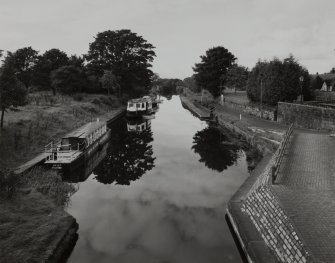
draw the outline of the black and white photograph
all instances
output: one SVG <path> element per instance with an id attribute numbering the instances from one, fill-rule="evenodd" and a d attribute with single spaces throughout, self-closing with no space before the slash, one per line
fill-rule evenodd
<path id="1" fill-rule="evenodd" d="M 335 263 L 335 2 L 330 0 L 59 0 L 0 0 L 0 263 Z"/>

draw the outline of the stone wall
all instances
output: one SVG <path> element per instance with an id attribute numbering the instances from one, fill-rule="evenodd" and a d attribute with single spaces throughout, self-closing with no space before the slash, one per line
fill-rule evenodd
<path id="1" fill-rule="evenodd" d="M 316 90 L 315 93 L 315 100 L 320 101 L 334 101 L 335 99 L 335 91 L 322 91 Z"/>
<path id="2" fill-rule="evenodd" d="M 226 98 L 224 101 L 224 106 L 227 106 L 236 109 L 241 110 L 241 111 L 250 115 L 256 116 L 260 118 L 262 117 L 264 119 L 275 121 L 276 120 L 276 116 L 275 111 L 276 110 L 272 109 L 263 108 L 262 115 L 260 110 L 258 106 L 253 106 L 246 104 L 240 104 L 232 101 Z"/>
<path id="3" fill-rule="evenodd" d="M 278 114 L 277 121 L 281 123 L 288 124 L 293 123 L 295 127 L 298 127 L 314 129 L 335 130 L 335 109 L 325 108 L 315 106 L 278 102 Z"/>

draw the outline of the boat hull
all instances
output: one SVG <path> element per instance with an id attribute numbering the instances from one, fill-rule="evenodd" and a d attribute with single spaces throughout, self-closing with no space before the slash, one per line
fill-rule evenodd
<path id="1" fill-rule="evenodd" d="M 75 159 L 71 162 L 69 163 L 50 163 L 48 164 L 52 169 L 61 170 L 67 173 L 70 173 L 75 171 L 85 164 L 85 162 L 91 158 L 97 151 L 101 151 L 103 148 L 104 144 L 110 140 L 111 135 L 111 131 L 108 129 L 106 133 L 103 135 L 87 148 Z"/>

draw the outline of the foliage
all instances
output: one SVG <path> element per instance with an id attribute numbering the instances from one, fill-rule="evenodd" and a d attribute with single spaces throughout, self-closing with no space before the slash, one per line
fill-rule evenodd
<path id="1" fill-rule="evenodd" d="M 335 73 L 335 67 L 333 67 L 330 71 L 329 73 Z"/>
<path id="2" fill-rule="evenodd" d="M 108 95 L 110 95 L 110 90 L 112 90 L 115 94 L 118 90 L 119 97 L 120 95 L 120 86 L 118 82 L 118 78 L 114 75 L 112 71 L 108 70 L 105 70 L 103 75 L 100 80 L 103 88 L 108 90 Z"/>
<path id="3" fill-rule="evenodd" d="M 312 90 L 320 90 L 322 87 L 324 81 L 323 80 L 319 75 L 318 72 L 316 76 L 311 82 L 311 86 Z"/>
<path id="4" fill-rule="evenodd" d="M 110 31 L 110 30 L 99 33 L 96 35 L 94 42 L 90 43 L 88 53 L 85 57 L 88 62 L 87 68 L 99 78 L 103 75 L 105 70 L 111 70 L 115 76 L 119 77 L 119 83 L 122 91 L 130 93 L 136 86 L 143 87 L 147 90 L 150 86 L 153 73 L 150 69 L 152 67 L 151 63 L 155 57 L 154 46 L 146 41 L 143 37 L 139 36 L 129 30 L 124 29 L 122 30 Z"/>
<path id="5" fill-rule="evenodd" d="M 195 77 L 193 74 L 192 76 L 184 79 L 183 82 L 184 86 L 185 86 L 191 90 L 191 91 L 196 92 L 196 93 L 201 91 L 200 87 L 198 86 L 196 82 Z"/>
<path id="6" fill-rule="evenodd" d="M 86 76 L 85 75 L 83 71 L 79 68 L 73 65 L 68 65 L 70 66 L 63 66 L 51 72 L 51 78 L 50 76 L 52 88 L 56 93 L 56 89 L 57 90 L 64 94 L 71 94 L 79 92 L 81 92 L 87 84 Z"/>
<path id="7" fill-rule="evenodd" d="M 193 136 L 193 144 L 192 148 L 194 152 L 200 154 L 200 162 L 204 162 L 207 167 L 216 171 L 221 172 L 225 170 L 236 162 L 239 156 L 240 152 L 239 146 L 236 145 L 236 143 L 230 143 L 228 136 L 222 133 L 217 129 L 213 127 L 208 127 L 198 132 Z"/>
<path id="8" fill-rule="evenodd" d="M 27 89 L 30 85 L 32 80 L 33 72 L 33 68 L 37 62 L 38 52 L 30 47 L 27 47 L 16 50 L 14 53 L 10 53 L 10 57 L 11 56 L 13 60 L 13 64 L 15 68 L 17 78 L 24 84 Z"/>
<path id="9" fill-rule="evenodd" d="M 262 98 L 263 102 L 270 105 L 274 105 L 280 101 L 291 101 L 296 100 L 298 95 L 300 95 L 300 84 L 299 78 L 303 76 L 302 92 L 306 100 L 311 99 L 312 95 L 310 88 L 310 79 L 308 71 L 298 63 L 294 57 L 291 55 L 282 61 L 276 58 L 271 61 L 259 61 L 252 70 L 249 76 L 247 88 L 247 95 L 250 100 L 256 102 L 260 101 L 261 87 L 262 85 Z"/>
<path id="10" fill-rule="evenodd" d="M 16 107 L 22 105 L 26 102 L 26 95 L 27 93 L 21 82 L 17 79 L 15 70 L 13 60 L 11 56 L 7 56 L 5 60 L 3 65 L 2 70 L 0 77 L 0 107 L 2 112 L 1 115 L 1 122 L 0 126 L 2 129 L 3 125 L 4 112 L 11 106 Z"/>
<path id="11" fill-rule="evenodd" d="M 38 167 L 27 172 L 22 178 L 24 179 L 23 183 L 28 187 L 35 189 L 41 193 L 48 196 L 58 205 L 64 206 L 68 204 L 70 198 L 77 190 L 73 185 L 62 181 L 61 176 L 57 174 L 57 172 L 53 170 L 49 170 Z"/>
<path id="12" fill-rule="evenodd" d="M 157 82 L 158 87 L 159 85 L 159 94 L 168 98 L 169 100 L 173 95 L 177 94 L 177 86 L 183 85 L 183 82 L 179 79 L 159 79 Z"/>
<path id="13" fill-rule="evenodd" d="M 51 72 L 63 66 L 65 66 L 69 64 L 69 59 L 66 53 L 63 52 L 58 49 L 51 49 L 46 51 L 43 55 L 39 56 L 38 57 L 36 64 L 34 68 L 34 72 L 33 83 L 39 87 L 41 89 L 49 89 L 52 87 L 51 84 L 50 76 Z M 56 94 L 56 90 L 54 88 L 53 91 L 54 95 Z"/>
<path id="14" fill-rule="evenodd" d="M 246 89 L 248 78 L 249 71 L 248 70 L 246 67 L 235 64 L 230 68 L 228 69 L 226 79 L 226 86 L 230 88 L 234 88 L 236 90 L 246 90 Z"/>
<path id="15" fill-rule="evenodd" d="M 72 55 L 69 58 L 69 60 L 68 64 L 71 65 L 72 65 L 83 70 L 84 70 L 85 66 L 85 59 L 83 57 L 74 55 Z"/>
<path id="16" fill-rule="evenodd" d="M 218 96 L 220 91 L 220 84 L 224 84 L 226 76 L 228 70 L 232 65 L 236 59 L 234 55 L 225 48 L 221 46 L 217 46 L 206 51 L 206 55 L 200 56 L 201 62 L 196 64 L 193 69 L 195 73 L 195 78 L 197 85 L 201 88 L 207 89 L 214 97 Z"/>
<path id="17" fill-rule="evenodd" d="M 14 174 L 12 171 L 7 171 L 9 170 L 1 171 L 0 169 L 0 197 L 3 196 L 8 199 L 12 198 L 15 193 L 17 190 L 20 184 L 20 179 L 19 175 Z"/>

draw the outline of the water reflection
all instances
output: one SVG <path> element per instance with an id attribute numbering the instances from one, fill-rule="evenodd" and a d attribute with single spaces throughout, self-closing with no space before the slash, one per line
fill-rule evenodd
<path id="1" fill-rule="evenodd" d="M 236 163 L 240 155 L 241 151 L 239 147 L 230 141 L 227 135 L 220 132 L 217 128 L 210 126 L 198 132 L 194 135 L 193 139 L 194 146 L 193 144 L 192 148 L 196 154 L 197 152 L 201 157 L 199 161 L 205 163 L 206 167 L 221 172 L 225 170 L 230 166 Z"/>
<path id="2" fill-rule="evenodd" d="M 218 140 L 215 130 L 214 135 L 206 128 L 207 124 L 194 117 L 187 111 L 183 109 L 178 96 L 173 96 L 171 100 L 164 99 L 154 120 L 147 122 L 142 120 L 134 123 L 121 120 L 111 127 L 112 135 L 106 158 L 86 181 L 80 184 L 80 190 L 71 197 L 71 204 L 67 211 L 75 217 L 79 225 L 79 239 L 68 262 L 73 263 L 105 262 L 136 263 L 160 262 L 183 263 L 217 263 L 226 262 L 235 263 L 240 262 L 240 257 L 225 221 L 226 205 L 228 200 L 248 175 L 246 156 L 242 151 L 234 162 L 238 164 L 228 167 L 224 176 L 216 170 L 207 168 L 204 162 L 199 162 L 199 157 L 206 159 L 212 154 L 206 152 L 202 142 L 211 139 L 202 137 L 206 135 L 219 141 L 225 141 L 225 136 Z M 194 146 L 201 154 L 190 149 Z M 212 150 L 217 151 L 215 146 Z"/>
<path id="3" fill-rule="evenodd" d="M 151 128 L 151 120 L 139 119 L 129 120 L 123 119 L 119 121 L 116 127 L 112 128 L 112 138 L 110 144 L 110 146 L 107 151 L 107 156 L 103 162 L 95 169 L 96 179 L 100 182 L 106 184 L 111 184 L 113 183 L 123 185 L 129 185 L 131 181 L 135 181 L 148 171 L 150 171 L 154 166 L 154 161 L 152 144 L 153 138 Z"/>
<path id="4" fill-rule="evenodd" d="M 88 160 L 83 160 L 83 162 L 79 164 L 79 166 L 72 167 L 71 165 L 64 169 L 60 172 L 63 180 L 67 182 L 74 183 L 84 182 L 101 161 L 105 158 L 107 154 L 107 150 L 109 146 L 109 142 L 107 142 Z"/>

